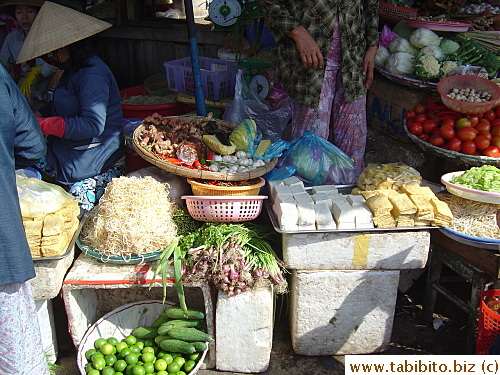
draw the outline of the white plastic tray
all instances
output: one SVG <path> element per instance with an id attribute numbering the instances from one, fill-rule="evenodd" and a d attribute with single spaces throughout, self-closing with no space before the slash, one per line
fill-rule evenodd
<path id="1" fill-rule="evenodd" d="M 462 198 L 485 203 L 496 204 L 500 204 L 500 193 L 490 192 L 473 189 L 468 188 L 454 184 L 450 182 L 453 177 L 460 175 L 464 173 L 464 171 L 459 171 L 455 172 L 451 172 L 446 174 L 441 177 L 441 182 L 445 185 L 447 190 L 451 193 Z"/>

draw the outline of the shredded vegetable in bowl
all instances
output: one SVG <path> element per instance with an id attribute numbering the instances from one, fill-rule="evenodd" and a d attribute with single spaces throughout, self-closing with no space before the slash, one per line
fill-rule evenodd
<path id="1" fill-rule="evenodd" d="M 98 205 L 89 213 L 81 232 L 80 236 L 82 243 L 97 252 L 106 256 L 117 256 L 128 257 L 132 255 L 141 255 L 163 250 L 167 246 L 173 242 L 177 235 L 177 227 L 173 219 L 173 213 L 176 207 L 169 199 L 168 186 L 148 176 L 143 178 L 131 177 L 124 177 L 114 178 L 107 187 Z"/>
<path id="2" fill-rule="evenodd" d="M 484 165 L 480 167 L 473 167 L 462 174 L 452 177 L 451 183 L 468 188 L 473 189 L 491 192 L 495 192 L 500 193 L 500 169 L 491 165 Z"/>

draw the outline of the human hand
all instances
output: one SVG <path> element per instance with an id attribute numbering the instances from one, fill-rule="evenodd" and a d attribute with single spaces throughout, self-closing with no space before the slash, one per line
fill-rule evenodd
<path id="1" fill-rule="evenodd" d="M 32 90 L 32 86 L 35 81 L 41 73 L 41 66 L 37 66 L 33 67 L 24 78 L 22 83 L 20 87 L 20 90 L 25 97 L 29 98 L 31 94 Z"/>
<path id="2" fill-rule="evenodd" d="M 295 41 L 296 47 L 300 55 L 302 60 L 302 64 L 304 68 L 308 68 L 317 69 L 322 68 L 323 64 L 323 56 L 319 47 L 315 41 L 308 32 L 303 26 L 299 26 L 291 31 L 288 36 Z"/>
<path id="3" fill-rule="evenodd" d="M 363 70 L 362 74 L 366 77 L 366 81 L 365 86 L 368 90 L 371 85 L 372 84 L 374 75 L 375 59 L 378 48 L 378 46 L 373 46 L 369 47 L 365 54 L 364 59 Z"/>

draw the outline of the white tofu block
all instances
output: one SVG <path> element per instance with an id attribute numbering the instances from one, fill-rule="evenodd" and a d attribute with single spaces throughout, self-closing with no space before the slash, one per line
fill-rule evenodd
<path id="1" fill-rule="evenodd" d="M 358 205 L 360 204 L 353 206 L 352 207 L 355 217 L 356 224 L 361 223 L 372 223 L 373 221 L 373 215 L 370 209 L 365 205 Z"/>
<path id="2" fill-rule="evenodd" d="M 267 181 L 267 188 L 268 192 L 271 197 L 272 200 L 275 194 L 275 187 L 278 186 L 282 186 L 283 184 L 282 180 L 274 180 L 270 181 Z"/>
<path id="3" fill-rule="evenodd" d="M 276 215 L 281 229 L 288 231 L 292 231 L 298 229 L 296 228 L 298 221 L 298 211 L 296 205 L 291 203 L 281 203 L 273 207 Z"/>
<path id="4" fill-rule="evenodd" d="M 345 196 L 348 203 L 352 205 L 359 204 L 359 203 L 364 204 L 365 202 L 364 196 L 360 195 L 349 194 Z"/>
<path id="5" fill-rule="evenodd" d="M 328 230 L 337 229 L 337 226 L 334 220 L 333 223 L 328 225 L 324 225 L 318 224 L 316 226 L 317 230 Z"/>
<path id="6" fill-rule="evenodd" d="M 346 222 L 341 221 L 337 222 L 337 229 L 341 230 L 356 229 L 356 227 L 355 222 Z"/>
<path id="7" fill-rule="evenodd" d="M 373 221 L 372 223 L 358 223 L 357 221 L 355 225 L 356 229 L 373 229 L 374 227 Z"/>
<path id="8" fill-rule="evenodd" d="M 273 187 L 273 191 L 271 193 L 274 199 L 275 196 L 279 195 L 292 194 L 292 193 L 289 186 L 281 185 L 277 185 Z"/>
<path id="9" fill-rule="evenodd" d="M 329 208 L 327 203 L 323 201 L 322 201 L 315 204 L 314 207 L 316 218 L 316 225 L 331 225 L 335 223 L 331 212 Z"/>
<path id="10" fill-rule="evenodd" d="M 293 194 L 293 196 L 296 202 L 299 204 L 313 203 L 314 202 L 311 195 L 304 191 L 299 193 Z"/>
<path id="11" fill-rule="evenodd" d="M 337 193 L 338 191 L 338 189 L 333 185 L 321 185 L 317 186 L 313 186 L 312 189 L 312 193 L 315 194 L 321 192 Z"/>
<path id="12" fill-rule="evenodd" d="M 289 185 L 290 191 L 291 189 L 292 194 L 296 194 L 304 192 L 304 193 L 306 192 L 304 187 L 303 184 L 299 184 L 301 185 Z"/>
<path id="13" fill-rule="evenodd" d="M 314 203 L 310 202 L 312 203 L 299 203 L 297 204 L 298 216 L 298 225 L 301 226 L 308 226 L 315 225 L 316 220 L 316 216 L 314 208 Z"/>
<path id="14" fill-rule="evenodd" d="M 292 176 L 282 180 L 283 183 L 288 186 L 295 185 L 301 185 L 303 188 L 304 186 L 303 181 L 301 181 L 298 177 L 294 176 Z"/>
<path id="15" fill-rule="evenodd" d="M 298 228 L 299 231 L 304 231 L 308 230 L 315 231 L 317 230 L 316 224 L 311 224 L 313 225 L 299 225 Z"/>
<path id="16" fill-rule="evenodd" d="M 326 193 L 329 199 L 331 199 L 332 203 L 335 202 L 349 204 L 346 199 L 344 195 L 337 193 L 328 193 L 328 192 Z"/>
<path id="17" fill-rule="evenodd" d="M 338 222 L 353 223 L 353 225 L 355 221 L 355 217 L 354 215 L 352 206 L 351 206 L 346 202 L 333 202 L 332 209 L 332 213 L 334 218 L 338 225 L 340 223 Z"/>
<path id="18" fill-rule="evenodd" d="M 317 193 L 312 196 L 313 200 L 316 204 L 324 202 L 325 203 L 326 203 L 329 210 L 331 213 L 332 207 L 332 200 L 326 194 L 322 193 Z"/>

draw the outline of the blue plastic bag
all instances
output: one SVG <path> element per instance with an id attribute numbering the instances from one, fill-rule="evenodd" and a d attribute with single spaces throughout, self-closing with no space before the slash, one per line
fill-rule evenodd
<path id="1" fill-rule="evenodd" d="M 309 185 L 336 185 L 355 184 L 357 179 L 356 169 L 351 158 L 334 145 L 326 140 L 307 130 L 301 137 L 291 142 L 289 149 L 283 153 L 278 162 L 276 167 L 281 167 L 296 166 L 295 175 Z"/>

